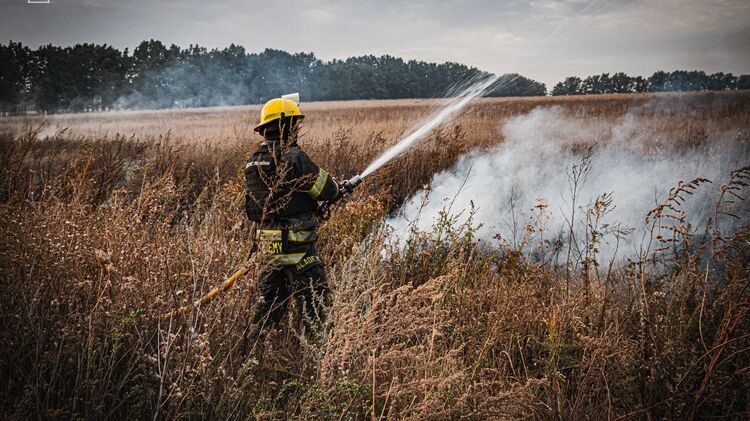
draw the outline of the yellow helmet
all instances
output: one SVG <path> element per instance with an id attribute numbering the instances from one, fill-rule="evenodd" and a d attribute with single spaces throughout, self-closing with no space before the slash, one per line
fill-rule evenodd
<path id="1" fill-rule="evenodd" d="M 287 98 L 282 97 L 269 100 L 263 107 L 260 113 L 259 123 L 255 128 L 256 132 L 260 131 L 262 127 L 283 117 L 289 117 L 296 116 L 301 119 L 305 117 L 301 113 L 297 102 Z"/>

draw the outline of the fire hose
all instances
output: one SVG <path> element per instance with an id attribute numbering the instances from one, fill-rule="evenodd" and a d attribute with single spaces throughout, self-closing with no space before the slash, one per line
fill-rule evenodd
<path id="1" fill-rule="evenodd" d="M 212 301 L 217 297 L 231 288 L 235 282 L 247 274 L 255 262 L 257 248 L 255 244 L 250 252 L 250 256 L 237 271 L 219 285 L 211 290 L 205 295 L 191 304 L 186 305 L 161 315 L 160 319 L 169 319 L 182 314 L 188 313 L 191 309 L 205 305 Z M 334 201 L 328 202 L 319 202 L 318 209 L 318 213 L 327 219 L 330 205 L 336 202 L 346 195 L 351 193 L 363 180 L 361 176 L 357 175 L 341 184 L 341 193 Z"/>
<path id="2" fill-rule="evenodd" d="M 210 302 L 221 293 L 225 292 L 239 279 L 249 272 L 255 256 L 254 251 L 249 259 L 232 275 L 221 284 L 221 285 L 214 288 L 207 294 L 200 299 L 191 304 L 186 305 L 172 311 L 165 313 L 160 316 L 161 319 L 168 319 L 188 312 L 193 308 L 204 305 Z"/>

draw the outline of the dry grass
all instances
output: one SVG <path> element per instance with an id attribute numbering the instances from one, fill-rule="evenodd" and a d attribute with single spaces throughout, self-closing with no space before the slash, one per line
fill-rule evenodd
<path id="1" fill-rule="evenodd" d="M 472 237 L 473 227 L 447 218 L 435 225 L 440 237 L 418 232 L 404 248 L 394 248 L 378 224 L 390 209 L 464 152 L 502 142 L 496 130 L 503 120 L 541 105 L 559 105 L 575 117 L 615 122 L 629 110 L 641 113 L 651 127 L 689 144 L 704 141 L 707 132 L 750 128 L 750 95 L 732 94 L 615 96 L 477 101 L 459 121 L 434 133 L 425 143 L 382 169 L 323 225 L 319 247 L 328 266 L 333 294 L 329 320 L 317 335 L 301 335 L 299 319 L 288 317 L 286 327 L 259 343 L 248 335 L 253 282 L 241 281 L 217 302 L 175 320 L 159 321 L 157 315 L 195 299 L 244 262 L 252 242 L 242 212 L 242 166 L 249 150 L 248 109 L 57 116 L 49 123 L 70 126 L 70 131 L 45 139 L 18 119 L 2 120 L 0 183 L 1 369 L 0 393 L 6 418 L 102 418 L 499 419 L 510 418 L 575 419 L 747 417 L 750 392 L 750 282 L 748 272 L 750 231 L 746 227 L 733 234 L 713 232 L 709 239 L 692 238 L 680 226 L 678 202 L 666 200 L 649 215 L 655 232 L 666 219 L 673 220 L 670 241 L 655 242 L 641 258 L 600 277 L 588 272 L 571 274 L 512 249 L 478 247 Z M 436 104 L 429 101 L 360 102 L 308 105 L 305 144 L 315 159 L 339 176 L 352 176 Z M 747 168 L 724 188 L 726 199 L 746 195 Z M 534 241 L 535 227 L 528 227 L 529 243 Z"/>

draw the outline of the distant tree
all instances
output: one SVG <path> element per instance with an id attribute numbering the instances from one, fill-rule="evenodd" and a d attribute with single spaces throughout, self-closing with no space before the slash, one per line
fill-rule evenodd
<path id="1" fill-rule="evenodd" d="M 737 78 L 736 87 L 736 89 L 743 90 L 745 90 L 750 89 L 750 75 L 742 75 Z"/>
<path id="2" fill-rule="evenodd" d="M 502 75 L 491 89 L 487 92 L 486 96 L 493 97 L 530 96 L 543 96 L 547 94 L 546 87 L 543 83 L 532 80 L 515 73 Z"/>
<path id="3" fill-rule="evenodd" d="M 250 69 L 247 65 L 247 54 L 244 47 L 233 44 L 222 50 L 212 50 L 211 55 L 211 66 L 208 72 L 217 75 L 216 82 L 217 86 L 214 93 L 214 97 L 211 101 L 212 105 L 233 105 L 246 104 L 252 102 L 250 95 L 249 88 L 245 83 Z"/>
<path id="4" fill-rule="evenodd" d="M 567 77 L 564 81 L 560 82 L 554 86 L 551 94 L 554 96 L 569 95 L 578 95 L 582 94 L 582 81 L 579 77 L 571 76 L 572 77 Z"/>
<path id="5" fill-rule="evenodd" d="M 169 49 L 160 41 L 151 39 L 140 43 L 134 50 L 128 66 L 127 77 L 129 84 L 129 90 L 125 100 L 118 105 L 127 108 L 135 107 L 150 108 L 160 108 L 173 107 L 175 103 L 175 93 L 184 89 L 183 80 L 178 76 L 179 72 L 176 67 L 185 56 L 179 47 L 172 45 Z"/>
<path id="6" fill-rule="evenodd" d="M 647 92 L 649 84 L 648 85 L 648 80 L 639 75 L 635 77 L 631 78 L 630 85 L 630 91 L 637 93 Z"/>
<path id="7" fill-rule="evenodd" d="M 676 71 L 667 74 L 665 86 L 665 90 L 670 92 L 683 91 L 703 91 L 707 89 L 708 85 L 708 78 L 704 71 Z"/>
<path id="8" fill-rule="evenodd" d="M 667 90 L 666 88 L 668 75 L 665 71 L 658 71 L 648 78 L 648 90 L 651 92 L 663 92 Z"/>
<path id="9" fill-rule="evenodd" d="M 598 76 L 598 92 L 606 94 L 615 92 L 614 81 L 612 77 L 608 73 L 604 73 Z"/>
<path id="10" fill-rule="evenodd" d="M 553 90 L 552 95 L 600 94 L 617 93 L 690 91 L 721 90 L 734 90 L 739 88 L 739 79 L 731 74 L 719 73 L 708 75 L 701 71 L 679 71 L 671 72 L 657 71 L 647 79 L 640 76 L 632 77 L 620 71 L 611 76 L 607 73 L 589 76 L 582 80 L 576 77 L 569 77 L 557 84 Z"/>
<path id="11" fill-rule="evenodd" d="M 610 85 L 609 89 L 607 93 L 629 93 L 634 92 L 633 87 L 633 78 L 622 72 L 618 72 L 613 75 L 610 80 Z"/>
<path id="12" fill-rule="evenodd" d="M 733 90 L 737 89 L 737 78 L 730 73 L 718 72 L 720 73 L 715 73 L 708 76 L 707 85 L 707 89 L 710 90 L 720 91 L 721 90 Z"/>
<path id="13" fill-rule="evenodd" d="M 73 70 L 70 61 L 68 51 L 60 47 L 49 45 L 41 47 L 34 52 L 35 61 L 31 75 L 32 95 L 38 110 L 43 113 L 54 113 L 68 109 L 72 98 L 76 97 L 75 85 L 71 82 Z"/>
<path id="14" fill-rule="evenodd" d="M 127 66 L 120 51 L 110 46 L 90 44 L 80 44 L 64 50 L 68 57 L 68 64 L 71 68 L 66 70 L 70 76 L 68 83 L 73 84 L 76 97 L 68 98 L 74 111 L 88 110 L 90 111 L 110 108 L 120 93 L 127 71 Z"/>
<path id="15" fill-rule="evenodd" d="M 586 77 L 582 82 L 581 87 L 581 92 L 584 94 L 599 94 L 610 93 L 612 84 L 611 79 L 608 73 L 605 73 L 600 75 L 595 75 Z"/>
<path id="16" fill-rule="evenodd" d="M 15 113 L 23 111 L 20 107 L 24 101 L 29 89 L 32 61 L 32 57 L 31 50 L 20 43 L 10 41 L 8 45 L 0 45 L 0 76 L 0 114 L 5 115 L 9 113 Z"/>

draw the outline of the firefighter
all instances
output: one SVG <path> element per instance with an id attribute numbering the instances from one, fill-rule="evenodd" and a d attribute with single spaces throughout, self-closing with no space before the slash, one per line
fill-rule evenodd
<path id="1" fill-rule="evenodd" d="M 328 293 L 328 289 L 324 265 L 315 248 L 316 230 L 320 222 L 317 213 L 319 203 L 332 202 L 340 196 L 340 187 L 329 173 L 317 165 L 297 144 L 300 123 L 303 118 L 296 100 L 283 97 L 270 100 L 262 107 L 259 123 L 254 130 L 265 138 L 245 166 L 246 186 L 246 211 L 248 218 L 256 223 L 256 242 L 262 257 L 262 269 L 258 280 L 259 300 L 253 318 L 253 334 L 264 332 L 270 326 L 278 327 L 290 300 L 296 298 L 307 329 L 311 328 L 309 322 L 324 319 L 322 305 Z"/>

